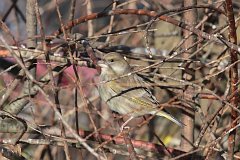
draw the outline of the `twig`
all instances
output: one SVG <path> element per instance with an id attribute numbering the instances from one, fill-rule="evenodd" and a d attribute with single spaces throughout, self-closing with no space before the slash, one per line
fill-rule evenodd
<path id="1" fill-rule="evenodd" d="M 229 38 L 231 43 L 236 44 L 237 44 L 237 36 L 236 32 L 235 21 L 234 17 L 232 0 L 226 0 L 226 10 L 229 26 Z M 230 80 L 230 93 L 234 93 L 234 92 L 238 91 L 238 86 L 236 86 L 236 85 L 238 81 L 238 63 L 236 63 L 230 70 L 230 76 L 229 74 Z M 229 134 L 228 141 L 228 159 L 231 160 L 233 159 L 235 143 L 236 129 Z M 231 128 L 233 128 L 237 125 L 237 121 L 234 121 L 237 119 L 238 115 L 238 113 L 234 110 L 232 108 L 231 113 Z M 230 52 L 231 59 L 231 63 L 238 61 L 238 56 L 237 51 L 236 51 L 231 48 L 230 48 L 229 52 Z M 238 108 L 239 98 L 239 96 L 236 96 L 236 95 L 231 98 L 230 103 L 236 108 Z"/>

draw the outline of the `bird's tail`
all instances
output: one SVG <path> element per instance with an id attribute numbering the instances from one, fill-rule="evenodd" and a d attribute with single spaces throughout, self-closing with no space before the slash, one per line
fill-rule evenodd
<path id="1" fill-rule="evenodd" d="M 164 111 L 153 111 L 149 113 L 153 115 L 157 115 L 163 117 L 164 117 L 178 125 L 178 126 L 182 127 L 185 125 L 180 121 L 178 120 L 170 114 Z"/>

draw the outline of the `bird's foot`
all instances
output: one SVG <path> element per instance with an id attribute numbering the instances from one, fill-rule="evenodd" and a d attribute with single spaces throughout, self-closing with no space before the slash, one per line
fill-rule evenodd
<path id="1" fill-rule="evenodd" d="M 121 132 L 126 129 L 128 129 L 129 131 L 130 127 L 126 125 L 130 122 L 128 121 L 130 121 L 134 118 L 132 117 L 131 117 L 126 121 L 124 122 L 120 128 L 120 132 Z"/>
<path id="2" fill-rule="evenodd" d="M 126 130 L 129 130 L 131 128 L 129 126 L 123 125 L 120 127 L 120 132 L 122 132 Z"/>

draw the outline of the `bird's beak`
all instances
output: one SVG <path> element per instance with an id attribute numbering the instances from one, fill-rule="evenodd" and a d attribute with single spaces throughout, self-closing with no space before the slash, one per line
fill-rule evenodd
<path id="1" fill-rule="evenodd" d="M 102 68 L 107 68 L 109 66 L 102 60 L 100 60 L 96 63 Z"/>

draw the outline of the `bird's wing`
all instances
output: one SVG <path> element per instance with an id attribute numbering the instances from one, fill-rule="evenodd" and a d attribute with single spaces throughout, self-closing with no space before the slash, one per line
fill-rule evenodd
<path id="1" fill-rule="evenodd" d="M 125 101 L 131 101 L 128 103 L 133 102 L 130 104 L 135 104 L 135 107 L 134 105 L 130 105 L 135 109 L 140 111 L 139 112 L 145 113 L 145 114 L 154 109 L 158 103 L 156 99 L 146 87 L 145 85 L 144 87 L 144 81 L 142 78 L 135 74 L 131 74 L 133 75 L 116 80 L 111 83 L 110 87 L 115 94 L 112 98 L 120 96 L 125 98 Z"/>
<path id="2" fill-rule="evenodd" d="M 164 117 L 180 126 L 184 126 L 182 122 L 179 121 L 170 114 L 164 110 L 158 110 L 157 105 L 159 104 L 155 97 L 156 96 L 153 96 L 149 89 L 144 86 L 145 85 L 143 79 L 137 75 L 130 75 L 132 76 L 121 78 L 123 79 L 116 80 L 111 82 L 110 88 L 112 95 L 116 95 L 110 98 L 110 100 L 116 97 L 122 96 L 120 97 L 124 99 L 124 100 L 124 104 L 129 106 L 132 108 L 130 109 L 126 107 L 125 109 L 129 109 L 129 111 L 134 110 L 136 116 L 140 116 L 145 114 L 149 114 L 156 115 Z M 123 102 L 119 102 L 119 103 L 123 103 Z"/>

